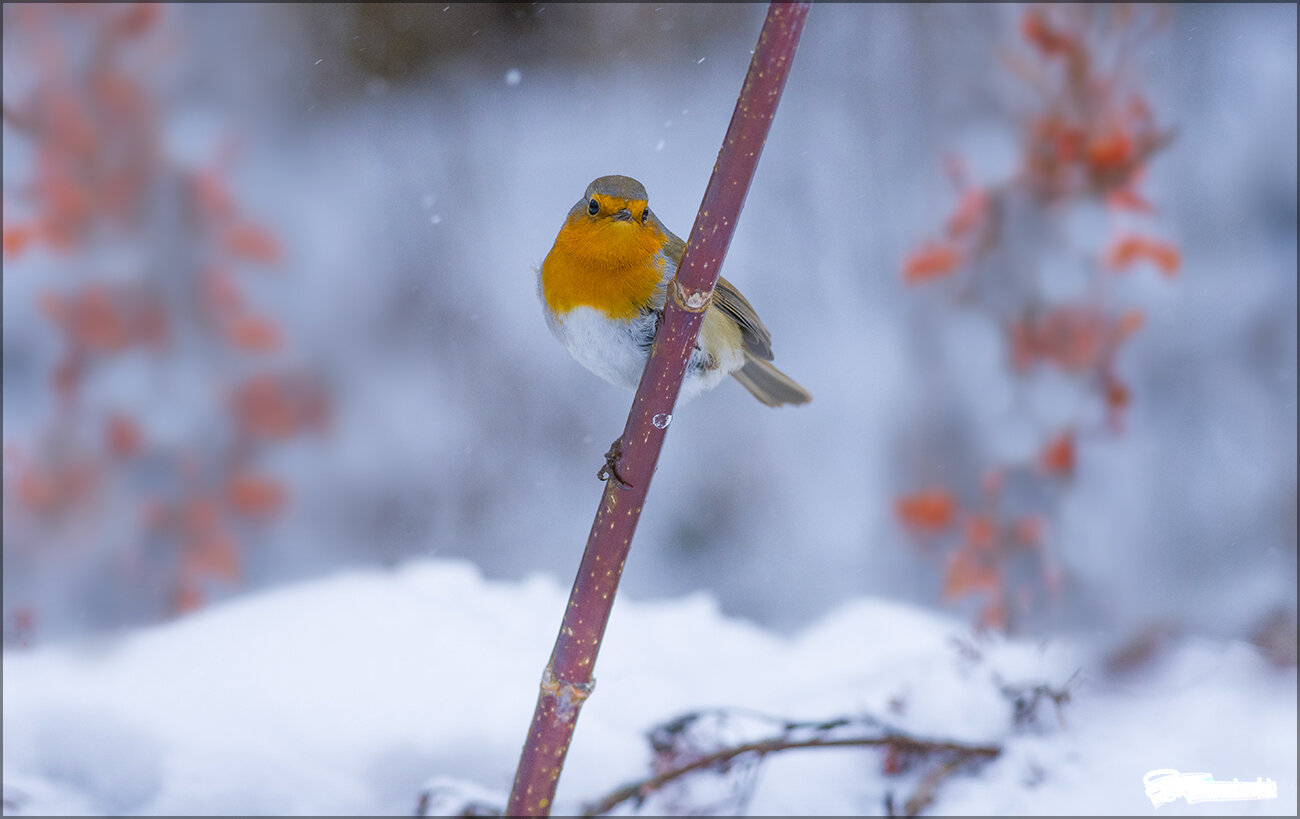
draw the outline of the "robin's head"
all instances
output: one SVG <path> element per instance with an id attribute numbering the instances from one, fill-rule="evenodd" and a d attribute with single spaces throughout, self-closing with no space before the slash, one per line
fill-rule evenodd
<path id="1" fill-rule="evenodd" d="M 643 185 L 633 178 L 619 175 L 602 176 L 593 181 L 587 188 L 582 199 L 575 204 L 569 215 L 570 220 L 585 219 L 590 225 L 609 225 L 620 224 L 648 226 L 654 218 L 648 207 L 648 196 Z"/>

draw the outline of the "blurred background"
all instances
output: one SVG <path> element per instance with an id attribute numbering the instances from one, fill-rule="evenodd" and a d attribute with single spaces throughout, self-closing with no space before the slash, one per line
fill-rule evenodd
<path id="1" fill-rule="evenodd" d="M 4 5 L 3 168 L 4 632 L 9 647 L 157 621 L 261 589 L 344 569 L 430 556 L 469 559 L 491 578 L 573 577 L 602 489 L 594 476 L 632 398 L 579 367 L 545 329 L 534 278 L 566 213 L 592 178 L 616 172 L 641 179 L 664 223 L 684 237 L 694 220 L 766 10 L 763 4 L 375 4 Z M 678 410 L 626 569 L 623 592 L 642 599 L 706 591 L 728 612 L 788 631 L 861 594 L 911 601 L 1019 634 L 1082 633 L 1131 658 L 1168 633 L 1194 632 L 1256 641 L 1281 663 L 1295 663 L 1297 488 L 1296 6 L 1188 5 L 1086 11 L 1013 5 L 814 5 L 723 272 L 744 291 L 773 333 L 776 363 L 815 394 L 810 406 L 770 411 L 730 382 Z"/>

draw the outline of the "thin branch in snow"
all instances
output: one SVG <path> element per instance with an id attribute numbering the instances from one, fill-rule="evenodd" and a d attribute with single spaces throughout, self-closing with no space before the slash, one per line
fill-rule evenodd
<path id="1" fill-rule="evenodd" d="M 734 727 L 732 717 L 745 715 L 718 710 L 687 714 L 653 730 L 650 738 L 659 760 L 672 760 L 672 764 L 654 775 L 628 784 L 587 805 L 581 815 L 590 816 L 601 815 L 628 801 L 641 805 L 646 798 L 689 775 L 704 771 L 728 774 L 737 762 L 746 761 L 756 764 L 769 754 L 800 749 L 861 747 L 882 747 L 897 755 L 913 759 L 937 756 L 942 758 L 938 772 L 930 772 L 906 807 L 929 804 L 938 785 L 951 774 L 971 763 L 995 758 L 1003 751 L 1000 745 L 976 745 L 952 741 L 921 738 L 886 726 L 874 717 L 842 718 L 820 722 L 782 722 L 776 733 L 759 739 L 734 743 L 706 752 L 699 747 L 706 740 L 698 726 L 706 723 L 708 734 Z"/>

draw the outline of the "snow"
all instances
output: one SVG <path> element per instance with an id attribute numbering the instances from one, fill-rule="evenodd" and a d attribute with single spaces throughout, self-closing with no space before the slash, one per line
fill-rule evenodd
<path id="1" fill-rule="evenodd" d="M 11 814 L 410 814 L 427 788 L 426 809 L 453 809 L 467 801 L 501 806 L 508 791 L 568 589 L 544 576 L 513 582 L 489 581 L 469 562 L 426 558 L 388 570 L 354 570 L 226 603 L 170 623 L 102 638 L 4 652 L 4 800 Z M 783 637 L 721 612 L 712 597 L 697 594 L 673 600 L 618 600 L 597 666 L 596 691 L 584 707 L 557 795 L 557 814 L 569 813 L 650 772 L 646 730 L 691 710 L 737 709 L 733 729 L 751 740 L 767 730 L 754 712 L 797 721 L 872 715 L 916 737 L 1003 745 L 999 759 L 941 783 L 928 812 L 944 814 L 1137 814 L 1155 812 L 1143 791 L 1142 775 L 1157 768 L 1211 772 L 1218 780 L 1270 778 L 1278 783 L 1278 800 L 1163 805 L 1160 813 L 1294 814 L 1296 810 L 1296 670 L 1271 667 L 1248 644 L 1190 638 L 1174 643 L 1146 673 L 1107 678 L 1084 642 L 1063 639 L 1041 644 L 974 635 L 957 619 L 869 597 L 846 601 L 802 631 Z M 756 814 L 879 814 L 889 793 L 898 807 L 916 787 L 916 775 L 884 776 L 880 749 L 793 750 L 769 756 L 758 770 L 746 811 Z M 1035 725 L 1015 727 L 1003 687 L 1042 684 L 1072 691 L 1059 713 L 1046 703 Z M 725 783 L 706 772 L 643 806 L 650 812 L 715 800 Z"/>

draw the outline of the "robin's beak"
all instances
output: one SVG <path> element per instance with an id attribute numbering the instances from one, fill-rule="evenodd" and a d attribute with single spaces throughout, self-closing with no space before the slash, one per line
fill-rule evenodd
<path id="1" fill-rule="evenodd" d="M 616 221 L 632 221 L 633 217 L 631 212 L 628 208 L 623 208 L 614 214 L 613 217 Z"/>

